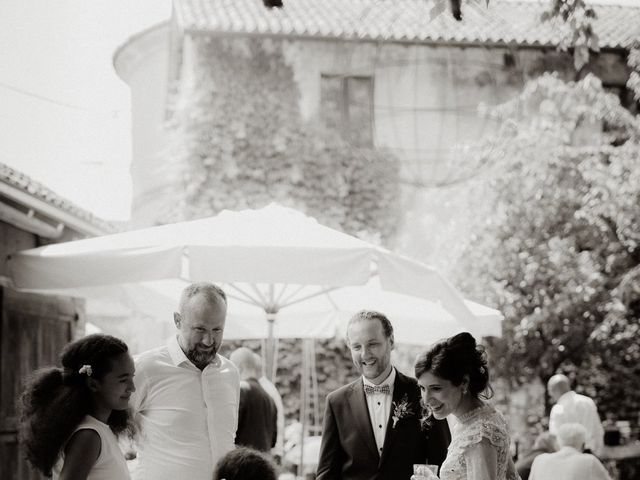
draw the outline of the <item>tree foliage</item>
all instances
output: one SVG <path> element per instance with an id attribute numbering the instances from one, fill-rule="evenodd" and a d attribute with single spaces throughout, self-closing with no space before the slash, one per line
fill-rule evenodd
<path id="1" fill-rule="evenodd" d="M 569 26 L 569 30 L 563 35 L 558 46 L 559 50 L 566 51 L 572 48 L 574 53 L 574 66 L 577 72 L 589 62 L 590 50 L 595 51 L 599 51 L 599 39 L 597 34 L 594 30 L 592 21 L 596 19 L 596 14 L 593 8 L 589 7 L 584 0 L 551 0 L 550 9 L 543 13 L 542 18 L 543 21 L 553 21 L 558 19 Z"/>
<path id="2" fill-rule="evenodd" d="M 634 93 L 634 97 L 636 101 L 640 102 L 640 39 L 635 42 L 633 46 L 630 50 L 628 57 L 628 64 L 632 70 L 629 78 L 627 83 L 627 87 Z"/>
<path id="3" fill-rule="evenodd" d="M 339 338 L 316 340 L 316 368 L 315 373 L 318 384 L 318 400 L 317 411 L 322 417 L 326 397 L 330 392 L 352 381 L 357 375 L 351 359 L 350 352 L 343 339 Z M 286 418 L 290 421 L 299 421 L 300 415 L 301 399 L 300 395 L 303 372 L 302 361 L 302 342 L 296 339 L 282 339 L 278 341 L 279 350 L 276 380 L 278 390 L 283 400 Z M 243 346 L 250 348 L 256 352 L 260 352 L 260 341 L 229 341 L 223 343 L 222 354 L 227 356 L 236 348 Z M 313 397 L 309 399 L 313 404 Z"/>
<path id="4" fill-rule="evenodd" d="M 499 306 L 505 315 L 504 339 L 491 341 L 496 371 L 517 385 L 537 376 L 544 382 L 559 369 L 570 373 L 584 389 L 598 398 L 601 407 L 627 416 L 640 407 L 640 349 L 637 344 L 640 294 L 640 122 L 621 106 L 617 97 L 604 91 L 599 80 L 590 75 L 578 82 L 565 83 L 553 75 L 545 75 L 528 84 L 520 96 L 490 112 L 502 121 L 500 158 L 493 158 L 494 167 L 488 176 L 478 181 L 474 195 L 489 199 L 485 210 L 473 214 L 482 221 L 460 264 L 460 277 L 464 290 Z M 627 389 L 626 401 L 619 396 L 621 389 Z"/>

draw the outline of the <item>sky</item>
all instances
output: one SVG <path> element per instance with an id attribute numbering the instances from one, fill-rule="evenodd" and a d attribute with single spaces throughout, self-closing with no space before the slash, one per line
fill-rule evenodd
<path id="1" fill-rule="evenodd" d="M 133 34 L 170 17 L 171 0 L 0 0 L 0 161 L 30 176 L 81 207 L 108 220 L 127 220 L 130 214 L 131 184 L 129 170 L 131 159 L 130 98 L 128 86 L 118 78 L 112 65 L 112 56 L 117 47 Z M 640 0 L 599 0 L 595 3 L 640 4 Z"/>
<path id="2" fill-rule="evenodd" d="M 116 74 L 112 64 L 112 56 L 117 47 L 134 33 L 170 17 L 170 0 L 0 0 L 0 161 L 26 174 L 82 207 L 101 217 L 112 220 L 125 220 L 129 217 L 131 190 L 129 167 L 131 159 L 130 108 L 129 88 Z"/>

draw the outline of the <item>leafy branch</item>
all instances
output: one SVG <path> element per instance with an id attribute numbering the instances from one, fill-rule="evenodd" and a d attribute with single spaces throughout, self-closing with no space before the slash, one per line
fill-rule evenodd
<path id="1" fill-rule="evenodd" d="M 558 47 L 562 51 L 566 51 L 573 47 L 574 65 L 577 71 L 578 71 L 589 62 L 590 50 L 599 51 L 599 39 L 593 28 L 593 22 L 596 18 L 596 13 L 591 7 L 587 6 L 584 0 L 552 0 L 552 4 L 550 10 L 544 12 L 541 17 L 542 21 L 552 21 L 557 18 L 570 27 L 563 37 Z"/>

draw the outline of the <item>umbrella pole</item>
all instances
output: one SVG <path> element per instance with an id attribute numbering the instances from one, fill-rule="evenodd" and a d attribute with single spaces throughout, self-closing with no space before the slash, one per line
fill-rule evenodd
<path id="1" fill-rule="evenodd" d="M 308 356 L 308 340 L 304 339 L 302 343 L 302 365 L 301 388 L 300 394 L 301 400 L 300 404 L 301 428 L 300 451 L 300 458 L 298 475 L 302 478 L 304 477 L 304 451 L 305 435 L 307 428 L 307 418 L 308 414 L 307 410 L 308 390 L 307 386 L 308 384 L 309 369 Z"/>
<path id="2" fill-rule="evenodd" d="M 310 347 L 310 360 L 309 358 L 310 366 L 309 368 L 310 372 L 312 393 L 313 411 L 313 423 L 310 428 L 313 429 L 312 434 L 317 435 L 320 422 L 318 386 L 317 371 L 316 360 L 315 339 L 309 339 Z"/>
<path id="3" fill-rule="evenodd" d="M 267 378 L 273 382 L 275 378 L 275 350 L 274 327 L 276 316 L 276 312 L 267 312 L 268 333 L 266 341 L 265 362 Z"/>
<path id="4" fill-rule="evenodd" d="M 273 365 L 271 373 L 273 383 L 277 382 L 276 381 L 278 364 L 279 346 L 279 339 L 274 337 L 273 341 L 274 345 L 273 352 Z"/>

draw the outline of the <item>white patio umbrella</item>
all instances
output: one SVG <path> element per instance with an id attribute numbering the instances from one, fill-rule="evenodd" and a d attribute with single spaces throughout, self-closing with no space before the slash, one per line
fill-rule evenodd
<path id="1" fill-rule="evenodd" d="M 281 306 L 274 320 L 271 335 L 275 338 L 323 339 L 332 338 L 337 334 L 345 335 L 347 320 L 359 310 L 366 309 L 378 310 L 386 314 L 394 324 L 395 343 L 427 346 L 442 338 L 465 330 L 477 336 L 501 336 L 501 324 L 503 317 L 499 311 L 469 300 L 462 300 L 474 317 L 473 324 L 460 322 L 438 303 L 427 299 L 383 290 L 378 277 L 373 277 L 365 285 L 345 287 L 325 292 L 297 303 Z M 177 309 L 178 299 L 182 290 L 189 283 L 179 280 L 147 282 L 135 285 L 128 284 L 118 287 L 118 301 L 133 311 L 166 322 L 173 311 Z M 250 305 L 233 297 L 228 299 L 227 320 L 225 330 L 225 340 L 269 339 L 270 331 L 265 312 L 261 306 Z M 75 289 L 74 294 L 88 298 L 114 298 L 113 288 Z"/>
<path id="2" fill-rule="evenodd" d="M 98 287 L 103 290 L 113 286 L 125 286 L 170 279 L 188 281 L 212 281 L 224 284 L 230 298 L 259 308 L 267 322 L 263 323 L 268 338 L 275 338 L 276 318 L 284 325 L 287 318 L 295 318 L 295 322 L 312 327 L 320 325 L 319 318 L 326 319 L 327 309 L 315 316 L 308 308 L 304 316 L 297 309 L 316 297 L 332 298 L 341 288 L 366 284 L 375 277 L 381 290 L 428 300 L 446 312 L 459 328 L 480 335 L 494 335 L 500 332 L 495 323 L 486 331 L 459 294 L 435 269 L 325 226 L 295 210 L 272 204 L 259 210 L 225 211 L 214 217 L 165 225 L 31 249 L 14 254 L 9 261 L 10 274 L 17 288 L 43 291 L 76 292 Z M 417 321 L 429 322 L 429 318 L 418 315 Z M 267 351 L 267 365 L 273 364 Z M 362 304 L 368 309 L 374 305 Z"/>
<path id="3" fill-rule="evenodd" d="M 229 305 L 225 338 L 330 338 L 353 312 L 361 308 L 378 309 L 392 317 L 398 342 L 426 344 L 457 331 L 467 330 L 477 335 L 500 335 L 500 313 L 463 300 L 456 290 L 434 269 L 325 226 L 295 210 L 271 205 L 260 210 L 225 211 L 214 217 L 166 225 L 32 249 L 14 254 L 9 263 L 9 270 L 16 288 L 72 294 L 93 298 L 115 298 L 144 312 L 155 312 L 158 318 L 166 318 L 176 308 L 179 292 L 186 282 L 207 280 L 225 284 Z M 267 372 L 273 376 L 273 343 L 267 351 Z"/>

